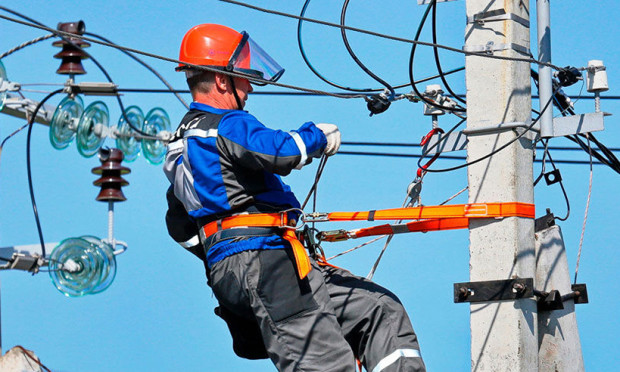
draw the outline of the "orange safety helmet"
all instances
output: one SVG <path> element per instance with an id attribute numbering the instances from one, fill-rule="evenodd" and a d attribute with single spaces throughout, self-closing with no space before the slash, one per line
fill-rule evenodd
<path id="1" fill-rule="evenodd" d="M 237 73 L 244 75 L 254 83 L 264 85 L 269 81 L 274 82 L 278 80 L 285 70 L 249 37 L 248 33 L 244 31 L 240 33 L 225 26 L 214 24 L 201 24 L 190 29 L 185 35 L 181 44 L 179 59 L 182 63 L 175 69 L 179 71 L 193 68 L 185 64 L 204 66 Z"/>

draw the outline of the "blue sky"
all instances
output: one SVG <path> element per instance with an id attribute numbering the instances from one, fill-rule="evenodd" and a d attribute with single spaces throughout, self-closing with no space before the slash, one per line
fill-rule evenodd
<path id="1" fill-rule="evenodd" d="M 54 371 L 274 371 L 270 361 L 247 361 L 234 356 L 225 324 L 212 313 L 217 303 L 206 285 L 201 263 L 168 238 L 164 222 L 166 181 L 160 166 L 149 165 L 142 155 L 129 165 L 133 173 L 124 176 L 131 184 L 123 189 L 128 201 L 117 204 L 115 236 L 129 244 L 128 251 L 117 257 L 118 273 L 112 286 L 102 294 L 68 299 L 53 287 L 47 273 L 1 272 L 2 347 L 5 351 L 17 344 L 36 351 L 42 362 Z M 321 90 L 335 91 L 313 75 L 304 64 L 296 44 L 296 21 L 216 1 L 84 2 L 58 1 L 16 2 L 2 4 L 52 27 L 59 22 L 84 20 L 87 31 L 97 33 L 116 43 L 176 59 L 181 38 L 190 27 L 202 23 L 220 23 L 247 32 L 287 70 L 280 82 Z M 410 313 L 429 371 L 467 371 L 470 365 L 468 305 L 452 303 L 452 283 L 469 281 L 468 232 L 464 230 L 395 236 L 374 278 L 397 294 Z M 592 372 L 619 364 L 620 326 L 616 312 L 620 299 L 614 295 L 620 252 L 617 248 L 618 174 L 602 166 L 596 166 L 578 281 L 588 284 L 590 303 L 576 308 L 586 369 Z M 35 125 L 32 136 L 32 163 L 34 186 L 46 242 L 84 235 L 107 236 L 107 206 L 94 200 L 98 192 L 91 169 L 99 164 L 98 159 L 79 156 L 75 143 L 60 152 L 50 145 L 47 126 Z M 271 128 L 294 129 L 306 121 L 338 123 L 345 141 L 416 142 L 431 129 L 430 118 L 422 115 L 423 105 L 400 100 L 384 113 L 369 118 L 364 101 L 333 98 L 253 95 L 246 108 Z M 416 159 L 341 155 L 329 159 L 319 187 L 318 211 L 349 211 L 399 207 L 417 168 Z M 618 95 L 620 56 L 616 39 L 618 3 L 612 1 L 552 3 L 552 57 L 555 65 L 584 67 L 591 58 L 605 61 L 609 78 L 609 95 Z M 25 131 L 5 143 L 0 160 L 0 246 L 35 244 L 38 238 L 30 204 L 26 174 Z M 303 36 L 304 46 L 315 67 L 330 79 L 354 88 L 379 87 L 348 56 L 337 29 L 306 23 Z M 424 10 L 414 1 L 352 2 L 347 17 L 348 25 L 412 39 Z M 349 41 L 361 60 L 384 79 L 394 84 L 406 83 L 410 45 L 349 32 Z M 22 83 L 63 83 L 66 77 L 54 74 L 60 62 L 51 57 L 59 51 L 47 40 L 2 59 L 10 80 Z M 571 217 L 562 224 L 570 270 L 574 272 L 588 189 L 589 169 L 583 165 L 560 165 L 571 206 Z M 87 51 L 96 57 L 121 88 L 164 88 L 150 72 L 114 49 L 93 44 Z M 421 198 L 426 205 L 439 204 L 467 185 L 466 170 L 426 175 Z M 458 48 L 463 45 L 465 1 L 457 1 L 439 5 L 438 42 Z M 173 95 L 128 93 L 122 97 L 126 106 L 137 105 L 145 112 L 156 106 L 166 109 L 174 126 L 186 111 Z M 333 262 L 365 277 L 383 245 L 376 243 L 339 258 Z M 0 19 L 0 53 L 46 33 Z M 558 186 L 541 183 L 534 189 L 538 216 L 549 208 L 561 217 L 567 208 Z M 603 100 L 602 109 L 615 115 L 606 119 L 606 130 L 596 136 L 609 147 L 620 147 L 618 121 L 620 101 Z M 315 0 L 309 5 L 307 16 L 333 22 L 340 20 L 341 3 Z M 299 197 L 304 198 L 314 177 L 316 163 L 285 178 Z M 431 50 L 420 46 L 415 65 L 416 79 L 436 74 Z M 176 88 L 185 89 L 184 77 L 174 71 L 174 64 L 144 57 Z M 262 1 L 255 4 L 298 15 L 303 1 Z M 23 124 L 22 120 L 0 115 L 0 137 L 4 137 Z M 464 66 L 463 54 L 441 52 L 444 70 Z M 92 61 L 85 60 L 86 74 L 77 81 L 105 81 Z M 363 242 L 324 243 L 325 252 L 330 256 Z M 344 146 L 340 149 L 413 153 L 420 150 Z M 554 159 L 588 160 L 586 153 L 553 152 Z M 465 93 L 464 72 L 448 78 L 455 91 Z M 121 112 L 114 99 L 106 98 L 112 124 L 117 122 Z M 593 112 L 593 100 L 581 99 L 576 104 L 577 113 Z M 441 116 L 438 124 L 447 130 L 458 121 L 455 116 Z M 351 223 L 320 225 L 322 229 L 352 228 L 364 225 Z M 26 97 L 40 101 L 45 94 L 24 90 Z M 436 167 L 456 166 L 459 161 L 439 160 Z M 554 146 L 573 146 L 562 137 L 551 142 Z M 566 89 L 567 94 L 579 95 L 581 84 Z M 50 91 L 57 87 L 23 86 L 27 89 Z M 430 42 L 430 22 L 421 38 Z M 55 96 L 48 103 L 56 106 L 63 96 Z M 467 202 L 465 193 L 452 202 Z M 100 98 L 86 96 L 86 105 Z M 258 92 L 277 88 L 261 87 Z"/>

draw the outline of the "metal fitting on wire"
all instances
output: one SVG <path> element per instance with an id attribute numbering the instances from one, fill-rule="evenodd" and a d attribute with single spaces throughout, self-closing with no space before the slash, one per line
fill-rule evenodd
<path id="1" fill-rule="evenodd" d="M 379 94 L 366 97 L 367 107 L 370 112 L 370 116 L 371 116 L 385 112 L 390 106 L 391 102 L 385 91 Z"/>

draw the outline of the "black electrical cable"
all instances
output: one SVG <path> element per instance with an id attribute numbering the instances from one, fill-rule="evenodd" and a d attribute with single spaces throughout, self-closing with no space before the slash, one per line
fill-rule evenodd
<path id="1" fill-rule="evenodd" d="M 258 82 L 262 84 L 267 84 L 280 87 L 329 96 L 348 99 L 353 98 L 362 98 L 366 100 L 367 96 L 362 94 L 356 95 L 341 95 L 333 93 L 290 85 L 257 78 L 248 78 L 248 75 L 223 70 L 210 67 L 183 62 L 179 60 L 166 57 L 118 45 L 113 45 L 109 43 L 92 38 L 53 29 L 48 27 L 26 22 L 2 15 L 0 15 L 0 19 L 4 19 L 16 23 L 35 28 L 49 31 L 59 35 L 81 39 L 93 43 L 131 52 L 177 64 L 182 64 L 200 70 L 220 73 L 224 75 L 243 78 L 247 78 L 252 82 Z"/>
<path id="2" fill-rule="evenodd" d="M 442 68 L 439 57 L 438 49 L 437 47 L 433 47 L 434 56 L 437 69 L 442 82 L 449 93 L 456 99 L 466 105 L 466 101 L 458 96 L 451 88 L 443 73 Z M 437 9 L 437 5 L 436 0 L 434 0 L 433 4 L 432 17 L 432 42 L 437 45 L 436 17 Z"/>
<path id="3" fill-rule="evenodd" d="M 598 140 L 594 135 L 593 133 L 589 133 L 589 134 L 586 138 L 590 141 L 594 142 L 597 146 L 605 155 L 609 160 L 619 168 L 620 168 L 620 162 L 613 152 L 600 142 Z"/>
<path id="4" fill-rule="evenodd" d="M 162 75 L 157 72 L 153 67 L 142 60 L 133 54 L 127 51 L 120 49 L 124 54 L 133 59 L 153 73 L 169 90 L 169 92 L 174 93 L 178 100 L 184 105 L 186 109 L 189 109 L 189 105 L 185 101 L 174 89 L 165 79 Z M 106 38 L 100 35 L 90 32 L 85 32 L 84 34 L 98 38 L 113 45 L 117 45 L 117 44 Z"/>
<path id="5" fill-rule="evenodd" d="M 130 88 L 118 88 L 116 92 L 137 93 L 190 93 L 189 89 L 172 89 L 174 90 L 165 89 Z M 326 94 L 321 93 L 301 92 L 294 92 L 284 91 L 280 92 L 276 91 L 254 91 L 248 94 L 251 95 L 279 95 L 302 96 L 326 96 Z M 344 96 L 348 96 L 354 98 L 360 97 L 360 95 L 356 93 L 340 92 L 331 92 L 327 95 L 334 96 L 335 95 L 339 98 L 343 98 Z M 461 67 L 445 72 L 445 76 L 458 72 L 463 71 L 465 67 Z M 416 83 L 420 83 L 438 78 L 439 78 L 439 75 L 436 75 L 418 80 Z M 394 86 L 395 89 L 405 87 L 410 85 L 410 82 L 399 86 Z M 381 91 L 384 89 L 372 89 L 367 92 L 376 92 Z"/>
<path id="6" fill-rule="evenodd" d="M 315 177 L 313 184 L 306 197 L 304 201 L 301 205 L 301 209 L 303 210 L 307 204 L 313 192 L 316 197 L 316 190 L 321 176 L 325 167 L 326 162 L 327 160 L 327 156 L 323 155 L 320 160 Z"/>
<path id="7" fill-rule="evenodd" d="M 45 102 L 53 96 L 64 91 L 64 89 L 58 89 L 49 94 L 41 100 L 35 108 L 28 122 L 28 127 L 26 143 L 26 152 L 27 174 L 29 190 L 33 210 L 38 233 L 41 246 L 42 256 L 46 256 L 45 244 L 40 221 L 36 204 L 33 187 L 31 164 L 31 135 L 34 121 L 38 112 Z"/>
<path id="8" fill-rule="evenodd" d="M 562 180 L 560 178 L 559 183 L 566 202 L 567 210 L 566 216 L 564 218 L 558 217 L 556 215 L 555 219 L 557 219 L 561 221 L 566 221 L 570 215 L 570 202 L 563 184 Z M 554 170 L 558 170 L 557 169 L 553 160 L 550 153 L 547 154 Z M 589 164 L 593 164 L 591 161 L 587 163 Z"/>
<path id="9" fill-rule="evenodd" d="M 348 141 L 343 141 L 340 145 L 361 146 L 373 146 L 400 147 L 420 147 L 423 146 L 419 143 L 407 143 L 385 142 L 370 142 Z M 549 146 L 547 147 L 549 150 L 560 151 L 582 151 L 582 148 L 578 147 L 556 146 Z M 620 148 L 610 148 L 609 151 L 620 151 Z M 546 148 L 543 146 L 537 146 L 536 149 L 543 150 Z"/>
<path id="10" fill-rule="evenodd" d="M 352 49 L 349 44 L 348 39 L 346 35 L 345 22 L 346 14 L 349 2 L 349 0 L 345 0 L 342 7 L 340 21 L 341 29 L 341 35 L 346 49 L 351 57 L 362 70 L 372 78 L 379 83 L 385 86 L 390 92 L 390 100 L 394 99 L 395 93 L 394 88 L 382 79 L 375 74 L 362 63 Z"/>
<path id="11" fill-rule="evenodd" d="M 100 64 L 98 60 L 89 53 L 66 37 L 65 35 L 75 36 L 79 38 L 83 38 L 81 36 L 52 29 L 41 23 L 18 12 L 14 11 L 0 5 L 0 9 L 22 18 L 30 22 L 37 26 L 37 28 L 45 29 L 59 36 L 64 41 L 81 51 L 86 56 L 91 59 L 104 75 L 108 81 L 113 84 L 114 83 L 112 79 L 105 68 Z M 120 107 L 122 116 L 129 126 L 131 128 L 138 133 L 144 136 L 152 136 L 149 134 L 144 132 L 139 128 L 134 127 L 132 123 L 128 119 L 126 115 L 124 106 L 119 95 L 115 95 Z M 0 15 L 0 18 L 2 18 L 19 23 L 26 24 L 25 22 L 22 22 Z"/>
<path id="12" fill-rule="evenodd" d="M 606 165 L 616 172 L 620 174 L 620 164 L 606 158 L 597 151 L 593 149 L 589 149 L 587 145 L 576 135 L 568 136 L 564 137 L 580 145 L 583 150 L 587 152 L 591 152 L 592 156 L 602 163 Z"/>
<path id="13" fill-rule="evenodd" d="M 544 147 L 543 156 L 541 160 L 542 165 L 540 174 L 537 177 L 533 183 L 534 188 L 542 178 L 544 176 L 545 172 L 546 156 L 548 155 L 549 149 L 548 145 L 549 141 L 548 139 L 543 139 L 540 141 L 544 143 Z"/>
<path id="14" fill-rule="evenodd" d="M 306 12 L 310 2 L 310 0 L 306 0 L 303 7 L 298 21 L 297 38 L 299 48 L 302 58 L 309 69 L 320 79 L 326 83 L 336 88 L 356 92 L 370 93 L 383 91 L 385 88 L 368 88 L 364 89 L 347 87 L 334 82 L 328 79 L 319 72 L 311 63 L 303 46 L 302 37 L 302 28 L 303 18 Z M 447 75 L 464 70 L 464 67 L 462 67 L 445 72 L 444 75 Z M 394 89 L 404 88 L 411 85 L 410 82 L 393 86 Z M 416 82 L 419 83 L 437 78 L 440 76 L 438 75 L 423 79 Z M 253 92 L 261 94 L 263 92 Z"/>
<path id="15" fill-rule="evenodd" d="M 400 158 L 422 158 L 423 155 L 412 154 L 394 153 L 373 152 L 363 151 L 349 151 L 339 150 L 337 155 L 348 155 L 371 156 L 393 157 Z M 590 165 L 589 161 L 571 160 L 555 160 L 555 164 L 580 165 Z M 440 157 L 440 159 L 447 160 L 466 160 L 466 156 L 444 156 L 446 155 Z M 598 162 L 594 162 L 593 165 L 605 165 L 602 163 Z M 537 159 L 533 161 L 536 163 L 541 163 L 541 160 Z"/>
<path id="16" fill-rule="evenodd" d="M 336 88 L 350 91 L 368 93 L 373 92 L 378 90 L 367 88 L 369 89 L 363 89 L 347 87 L 333 82 L 326 78 L 316 70 L 309 60 L 306 54 L 303 46 L 302 37 L 302 26 L 303 20 L 299 19 L 298 23 L 297 32 L 297 36 L 298 46 L 302 57 L 304 61 L 307 66 L 318 78 L 322 80 L 326 83 Z M 308 7 L 311 0 L 306 0 L 301 10 L 300 17 L 304 17 L 306 11 Z"/>
<path id="17" fill-rule="evenodd" d="M 412 45 L 409 60 L 409 65 L 408 69 L 409 77 L 412 88 L 417 96 L 424 102 L 429 105 L 440 109 L 452 112 L 466 112 L 466 110 L 462 108 L 454 107 L 447 107 L 439 104 L 425 97 L 418 89 L 415 83 L 414 74 L 413 75 L 414 61 L 415 53 L 422 30 L 427 18 L 430 11 L 435 4 L 437 0 L 431 0 L 424 13 L 418 27 L 414 37 L 414 41 L 415 41 Z"/>
<path id="18" fill-rule="evenodd" d="M 561 68 L 553 64 L 539 61 L 533 58 L 523 58 L 503 56 L 484 53 L 486 52 L 475 52 L 465 51 L 461 49 L 426 42 L 410 40 L 405 38 L 397 37 L 376 32 L 348 26 L 343 26 L 333 23 L 286 13 L 268 9 L 237 1 L 231 0 L 218 0 L 220 1 L 252 9 L 263 12 L 315 23 L 337 28 L 344 28 L 348 30 L 367 34 L 383 38 L 412 44 L 416 44 L 431 47 L 435 46 L 439 48 L 466 55 L 471 56 L 477 56 L 485 58 L 516 61 L 519 62 L 525 62 L 549 67 L 559 71 Z"/>
<path id="19" fill-rule="evenodd" d="M 482 157 L 472 161 L 462 164 L 458 166 L 449 168 L 441 169 L 435 169 L 425 168 L 425 171 L 430 172 L 446 172 L 455 170 L 459 169 L 475 164 L 492 156 L 496 154 L 515 142 L 525 135 L 529 131 L 533 128 L 536 123 L 537 123 L 541 116 L 540 116 L 533 120 L 529 126 L 525 128 L 521 134 L 519 134 L 514 138 L 490 153 Z M 418 161 L 418 166 L 421 167 L 421 161 L 428 155 L 429 151 L 439 144 L 437 141 L 424 155 L 424 157 L 421 157 Z M 541 115 L 551 104 L 554 98 L 550 98 L 541 111 Z"/>

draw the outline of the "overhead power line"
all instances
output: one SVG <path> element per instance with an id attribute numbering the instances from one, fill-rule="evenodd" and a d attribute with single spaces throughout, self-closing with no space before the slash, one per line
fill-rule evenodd
<path id="1" fill-rule="evenodd" d="M 248 78 L 247 75 L 226 71 L 205 66 L 192 64 L 175 59 L 166 57 L 132 48 L 106 42 L 85 36 L 57 30 L 52 28 L 29 22 L 19 20 L 8 16 L 0 15 L 0 18 L 12 22 L 39 29 L 48 31 L 61 36 L 81 39 L 93 43 L 150 57 L 177 64 L 183 64 L 196 69 L 220 73 L 225 75 L 242 78 Z M 342 95 L 291 85 L 260 79 L 250 79 L 253 81 L 280 87 L 318 94 L 348 99 L 351 98 L 366 98 L 367 96 L 362 94 L 353 96 L 349 95 Z"/>
<path id="2" fill-rule="evenodd" d="M 343 151 L 341 150 L 336 154 L 341 155 L 348 155 L 371 156 L 396 157 L 405 158 L 422 158 L 423 155 L 412 154 L 394 153 L 375 152 L 361 151 Z M 558 164 L 590 165 L 590 161 L 570 160 L 557 160 L 557 159 L 553 161 Z M 438 159 L 451 160 L 466 160 L 466 156 L 445 155 L 441 155 Z M 595 161 L 591 164 L 596 165 L 604 165 L 602 162 Z M 538 163 L 542 163 L 541 159 L 533 160 Z"/>
<path id="3" fill-rule="evenodd" d="M 301 20 L 311 22 L 328 26 L 367 34 L 383 38 L 407 43 L 439 48 L 466 55 L 483 57 L 484 58 L 499 59 L 508 60 L 531 63 L 550 67 L 556 70 L 560 70 L 562 68 L 549 63 L 544 63 L 531 58 L 524 58 L 510 57 L 488 54 L 481 52 L 472 52 L 443 45 L 420 41 L 413 40 L 384 34 L 376 32 L 349 26 L 345 26 L 325 21 L 305 17 L 301 17 L 296 15 L 268 9 L 232 0 L 221 0 L 219 1 L 241 6 L 263 12 Z"/>

